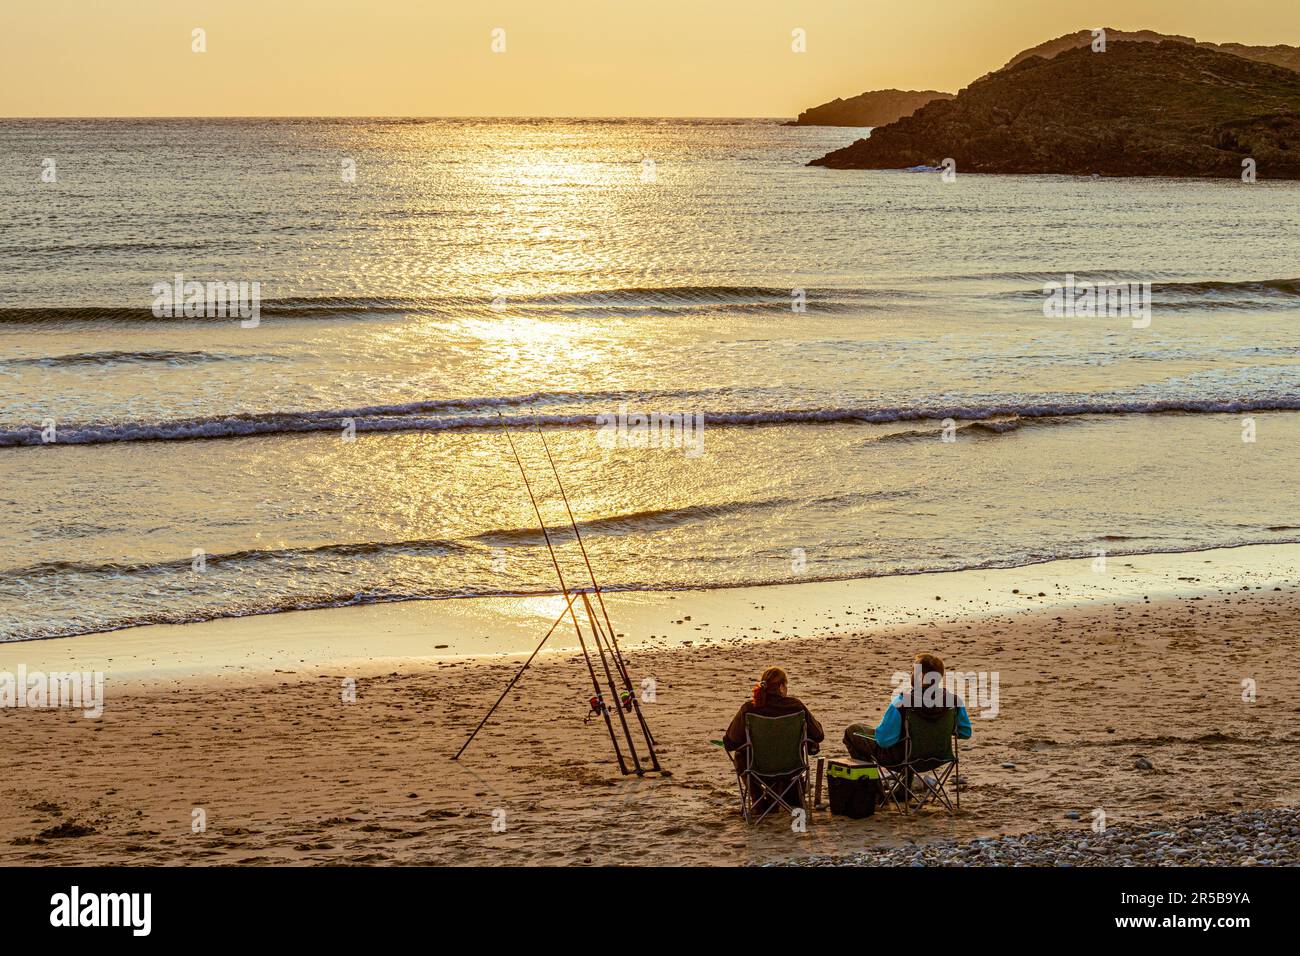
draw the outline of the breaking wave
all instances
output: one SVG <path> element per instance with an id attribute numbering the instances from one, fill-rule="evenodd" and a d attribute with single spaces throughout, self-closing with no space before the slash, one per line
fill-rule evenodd
<path id="1" fill-rule="evenodd" d="M 197 351 L 159 350 L 139 351 L 108 350 L 104 351 L 72 353 L 61 355 L 0 359 L 0 367 L 29 367 L 48 368 L 103 367 L 115 365 L 153 365 L 178 366 L 196 365 L 214 362 L 269 361 L 282 360 L 273 355 L 246 355 Z"/>
<path id="2" fill-rule="evenodd" d="M 537 414 L 537 424 L 554 428 L 595 427 L 598 414 L 612 412 L 609 402 L 653 402 L 657 399 L 629 392 L 592 394 L 539 392 L 529 395 L 436 400 L 317 411 L 252 413 L 148 422 L 60 424 L 55 445 L 218 439 L 342 430 L 350 421 L 357 432 L 489 430 L 530 426 L 535 419 L 528 406 L 538 403 L 577 400 L 608 403 L 598 410 Z M 1022 402 L 1012 401 L 962 405 L 856 406 L 824 408 L 702 412 L 705 424 L 715 427 L 747 427 L 798 424 L 896 423 L 952 420 L 984 432 L 1015 431 L 1029 420 L 1061 417 L 1160 414 L 1234 414 L 1243 412 L 1300 410 L 1300 395 L 1284 395 L 1260 398 L 1150 399 L 1096 397 L 1074 401 Z M 40 426 L 34 425 L 0 427 L 0 447 L 45 445 Z"/>
<path id="3" fill-rule="evenodd" d="M 332 543 L 324 545 L 267 549 L 253 549 L 203 554 L 205 568 L 218 568 L 238 565 L 253 567 L 287 561 L 326 561 L 339 558 L 442 557 L 454 554 L 486 553 L 501 546 L 545 546 L 545 541 L 538 527 L 531 526 L 488 530 L 462 539 L 417 539 Z M 577 521 L 580 531 L 585 534 L 639 534 L 740 513 L 797 505 L 798 501 L 782 498 L 635 511 Z M 191 556 L 141 563 L 67 561 L 44 562 L 0 571 L 0 579 L 29 581 L 66 575 L 107 576 L 187 573 L 191 568 Z M 552 542 L 561 542 L 572 533 L 568 526 L 549 527 Z"/>
<path id="4" fill-rule="evenodd" d="M 401 297 L 294 297 L 262 300 L 259 304 L 261 320 L 293 320 L 405 315 L 459 316 L 469 314 L 504 316 L 538 314 L 569 316 L 625 314 L 687 314 L 724 308 L 734 311 L 774 311 L 789 314 L 795 298 L 796 289 L 755 286 L 710 286 L 695 285 L 567 291 L 513 295 L 508 290 L 500 294 Z M 0 323 L 141 323 L 226 323 L 235 318 L 192 317 L 186 318 L 154 317 L 151 305 L 36 306 L 0 308 Z M 897 289 L 809 288 L 800 290 L 809 310 L 825 311 L 860 310 L 878 303 L 925 297 L 923 293 Z"/>

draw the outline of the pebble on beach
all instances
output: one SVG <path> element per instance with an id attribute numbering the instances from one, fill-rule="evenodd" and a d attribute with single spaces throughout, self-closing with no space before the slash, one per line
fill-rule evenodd
<path id="1" fill-rule="evenodd" d="M 1300 811 L 1290 808 L 1272 808 L 1232 813 L 1215 812 L 1180 820 L 1138 824 L 1114 824 L 1099 833 L 1089 828 L 1064 828 L 1019 835 L 981 838 L 966 843 L 938 842 L 862 851 L 844 856 L 817 856 L 789 863 L 796 866 L 1295 866 L 1300 865 Z M 1078 819 L 1079 811 L 1068 811 L 1066 818 Z"/>

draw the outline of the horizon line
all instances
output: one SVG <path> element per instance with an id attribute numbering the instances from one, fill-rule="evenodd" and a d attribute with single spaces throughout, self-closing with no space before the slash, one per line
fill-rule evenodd
<path id="1" fill-rule="evenodd" d="M 718 114 L 678 115 L 656 114 L 601 114 L 579 115 L 545 114 L 448 114 L 430 115 L 408 114 L 364 114 L 341 113 L 337 114 L 205 114 L 109 115 L 22 115 L 0 116 L 0 122 L 19 120 L 162 120 L 184 119 L 205 120 L 316 120 L 328 119 L 419 120 L 692 120 L 781 120 L 795 118 L 799 114 L 762 115 Z"/>

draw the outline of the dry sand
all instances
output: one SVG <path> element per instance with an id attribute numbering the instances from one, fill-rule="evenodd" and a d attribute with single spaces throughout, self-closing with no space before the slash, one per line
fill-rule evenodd
<path id="1" fill-rule="evenodd" d="M 0 670 L 105 663 L 111 683 L 106 711 L 97 721 L 67 710 L 0 709 L 0 862 L 12 864 L 740 864 L 855 852 L 916 842 L 1060 828 L 1086 830 L 1099 807 L 1112 825 L 1242 808 L 1296 806 L 1299 790 L 1300 547 L 1273 547 L 1111 560 L 1111 585 L 1099 586 L 1084 562 L 921 578 L 610 599 L 616 623 L 628 622 L 632 674 L 654 679 L 657 699 L 645 707 L 672 777 L 620 778 L 602 723 L 583 723 L 590 688 L 581 659 L 567 652 L 542 655 L 461 762 L 448 759 L 518 667 L 518 658 L 443 658 L 385 653 L 428 637 L 429 604 L 303 613 L 0 647 Z M 878 718 L 890 694 L 890 677 L 922 649 L 940 653 L 952 669 L 999 673 L 999 709 L 962 748 L 962 810 L 849 821 L 816 811 L 803 834 L 774 818 L 752 829 L 739 818 L 733 776 L 721 751 L 712 746 L 762 667 L 777 662 L 829 731 L 823 754 L 841 754 L 843 726 Z M 362 658 L 339 651 L 347 635 L 385 648 Z M 378 620 L 393 625 L 384 640 L 360 626 Z M 648 640 L 688 614 L 675 638 Z M 341 699 L 347 678 L 356 680 L 356 702 Z M 1255 681 L 1257 700 L 1242 700 L 1246 679 Z M 196 809 L 205 814 L 206 830 L 192 832 Z"/>

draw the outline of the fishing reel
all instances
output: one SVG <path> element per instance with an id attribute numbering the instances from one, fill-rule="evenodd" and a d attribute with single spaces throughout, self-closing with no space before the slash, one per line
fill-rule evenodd
<path id="1" fill-rule="evenodd" d="M 595 717 L 605 716 L 612 711 L 600 696 L 592 696 L 589 700 L 590 711 L 584 719 L 584 724 Z M 631 691 L 625 690 L 619 693 L 619 706 L 626 712 L 631 713 L 634 706 L 634 699 Z"/>

